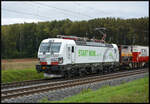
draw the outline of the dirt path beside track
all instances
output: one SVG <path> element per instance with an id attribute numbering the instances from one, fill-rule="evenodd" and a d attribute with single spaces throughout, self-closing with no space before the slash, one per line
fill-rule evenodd
<path id="1" fill-rule="evenodd" d="M 38 59 L 27 58 L 25 59 L 2 59 L 1 61 L 2 63 L 15 62 L 25 62 L 34 61 L 38 61 Z"/>

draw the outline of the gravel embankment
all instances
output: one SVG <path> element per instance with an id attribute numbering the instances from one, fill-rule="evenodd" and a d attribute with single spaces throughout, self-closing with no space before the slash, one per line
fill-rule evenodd
<path id="1" fill-rule="evenodd" d="M 81 92 L 82 90 L 90 88 L 90 89 L 95 90 L 100 88 L 105 85 L 108 85 L 113 86 L 118 85 L 122 83 L 132 81 L 136 79 L 143 78 L 144 76 L 148 76 L 149 74 L 150 73 L 146 73 L 144 74 L 134 75 L 132 76 L 120 78 L 104 81 L 90 84 L 82 85 L 69 88 L 61 89 L 53 91 L 46 92 L 44 93 L 36 94 L 28 96 L 20 97 L 14 99 L 4 100 L 0 102 L 5 103 L 38 103 L 39 100 L 44 98 L 48 98 L 49 101 L 61 100 L 65 98 L 66 97 L 72 96 L 77 94 Z"/>

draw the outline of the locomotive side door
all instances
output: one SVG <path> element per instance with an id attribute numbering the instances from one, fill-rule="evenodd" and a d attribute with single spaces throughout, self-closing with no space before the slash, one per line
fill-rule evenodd
<path id="1" fill-rule="evenodd" d="M 70 64 L 72 59 L 71 50 L 71 45 L 69 44 L 67 44 L 67 50 L 66 54 L 67 58 L 67 63 L 69 63 Z"/>
<path id="2" fill-rule="evenodd" d="M 71 63 L 74 64 L 75 62 L 75 46 L 73 44 L 71 47 L 71 55 L 72 59 L 71 57 Z"/>
<path id="3" fill-rule="evenodd" d="M 71 64 L 75 63 L 75 46 L 73 45 L 68 44 L 67 47 L 67 55 L 68 63 L 72 63 Z"/>

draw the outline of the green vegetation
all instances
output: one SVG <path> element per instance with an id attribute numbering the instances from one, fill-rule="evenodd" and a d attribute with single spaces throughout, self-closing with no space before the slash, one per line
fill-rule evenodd
<path id="1" fill-rule="evenodd" d="M 5 70 L 1 70 L 2 74 L 1 72 L 1 77 L 2 83 L 14 82 L 27 80 L 31 80 L 44 78 L 43 73 L 37 73 L 35 69 L 36 68 L 31 68 L 33 69 L 19 69 L 21 70 L 17 69 Z"/>
<path id="2" fill-rule="evenodd" d="M 79 103 L 80 102 L 84 102 L 91 103 L 91 102 L 95 103 L 99 102 L 116 103 L 114 102 L 121 103 L 148 103 L 149 101 L 149 78 L 147 77 L 140 79 L 130 82 L 126 83 L 116 86 L 105 86 L 99 89 L 100 90 L 93 91 L 90 89 L 82 91 L 80 94 L 70 97 L 63 99 L 65 100 L 59 101 L 48 101 L 47 98 L 40 100 L 41 103 L 46 103 L 50 102 L 55 103 L 66 103 L 75 102 Z"/>
<path id="3" fill-rule="evenodd" d="M 149 29 L 149 17 L 144 17 L 142 18 L 123 19 L 117 18 L 99 18 L 93 19 L 86 21 L 72 21 L 68 19 L 57 21 L 56 20 L 48 22 L 28 23 L 19 24 L 7 25 L 3 25 L 1 30 L 2 30 L 1 35 L 2 59 L 21 58 L 32 58 L 37 57 L 37 53 L 40 42 L 44 39 L 48 38 L 57 37 L 55 36 L 59 34 L 66 35 L 72 35 L 82 37 L 88 37 L 89 39 L 93 38 L 100 39 L 102 38 L 102 34 L 101 34 L 97 31 L 93 30 L 96 28 L 103 27 L 107 28 L 106 32 L 107 34 L 106 41 L 107 43 L 111 43 L 127 45 L 135 44 L 138 45 L 148 45 L 149 37 L 148 31 Z"/>

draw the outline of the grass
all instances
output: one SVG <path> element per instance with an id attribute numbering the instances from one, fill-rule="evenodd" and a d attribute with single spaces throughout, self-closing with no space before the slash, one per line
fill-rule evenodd
<path id="1" fill-rule="evenodd" d="M 92 89 L 85 90 L 81 92 L 77 95 L 70 97 L 63 99 L 65 100 L 59 101 L 48 101 L 47 98 L 43 99 L 38 102 L 43 103 L 68 103 L 72 102 L 81 103 L 96 103 L 98 102 L 103 103 L 101 102 L 110 103 L 148 103 L 149 101 L 149 78 L 147 77 L 130 82 L 121 84 L 122 85 L 114 86 L 105 86 L 95 91 L 91 90 Z"/>
<path id="2" fill-rule="evenodd" d="M 22 70 L 15 69 L 11 70 L 13 69 L 3 70 L 1 70 L 1 79 L 2 83 L 14 82 L 27 80 L 31 80 L 44 78 L 43 73 L 37 73 L 36 69 L 35 68 L 32 68 L 28 69 L 20 69 Z"/>
<path id="3" fill-rule="evenodd" d="M 2 60 L 2 64 L 1 73 L 2 71 L 1 75 L 1 79 L 2 83 L 14 82 L 27 80 L 31 80 L 44 78 L 43 73 L 37 73 L 36 68 L 35 70 L 35 65 L 39 63 L 38 62 L 36 59 L 10 59 L 6 60 Z"/>

